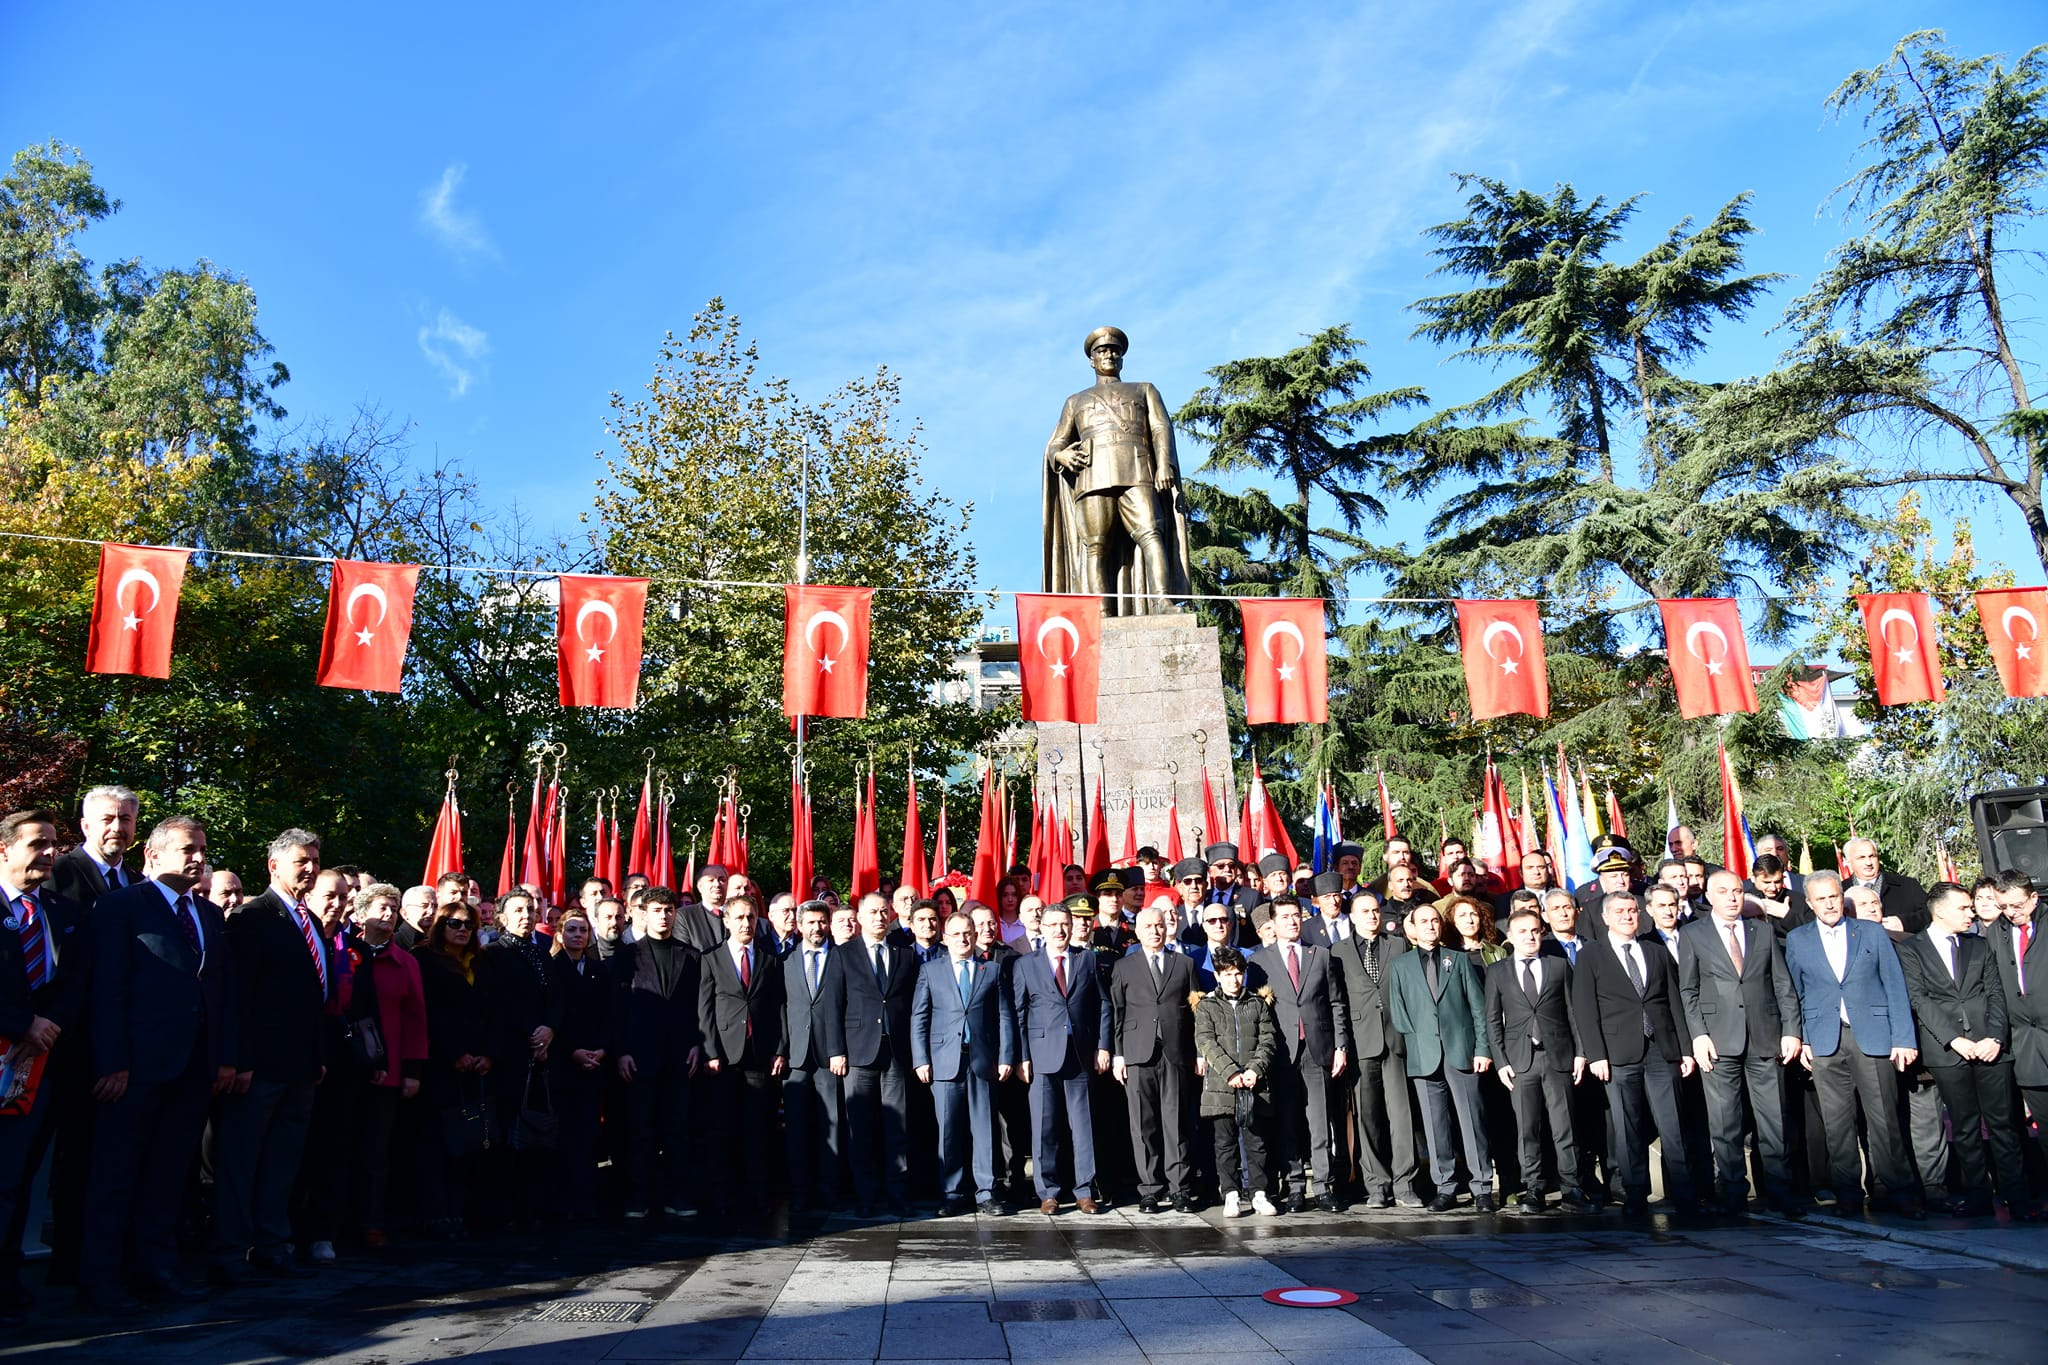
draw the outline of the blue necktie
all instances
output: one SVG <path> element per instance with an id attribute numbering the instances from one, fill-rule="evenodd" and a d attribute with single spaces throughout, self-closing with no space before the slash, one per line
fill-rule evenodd
<path id="1" fill-rule="evenodd" d="M 958 967 L 958 987 L 963 1010 L 963 1042 L 969 1041 L 970 1030 L 966 1017 L 971 987 L 970 987 L 972 968 L 970 961 L 962 960 Z"/>

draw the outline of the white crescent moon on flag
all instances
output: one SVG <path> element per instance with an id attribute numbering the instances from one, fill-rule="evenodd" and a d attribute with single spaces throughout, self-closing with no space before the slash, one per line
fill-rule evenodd
<path id="1" fill-rule="evenodd" d="M 1685 636 L 1685 645 L 1688 652 L 1704 661 L 1708 656 L 1699 648 L 1698 637 L 1704 634 L 1709 634 L 1719 640 L 1722 646 L 1722 657 L 1726 658 L 1730 653 L 1730 644 L 1724 632 L 1716 623 L 1704 620 L 1695 622 L 1688 627 Z"/>
<path id="2" fill-rule="evenodd" d="M 1505 633 L 1513 636 L 1517 644 L 1517 655 L 1526 654 L 1526 644 L 1518 628 L 1514 623 L 1504 620 L 1496 620 L 1487 626 L 1481 638 L 1482 650 L 1490 658 L 1496 658 L 1491 649 L 1491 641 L 1499 634 Z"/>
<path id="3" fill-rule="evenodd" d="M 838 649 L 828 655 L 816 648 L 816 628 L 821 624 L 833 625 L 840 633 L 839 649 L 843 650 L 850 639 L 850 626 L 843 616 L 831 609 L 823 609 L 814 613 L 807 622 L 804 629 L 804 638 L 807 645 L 821 657 L 836 657 Z"/>
<path id="4" fill-rule="evenodd" d="M 1297 645 L 1297 661 L 1305 656 L 1306 649 L 1305 638 L 1299 627 L 1290 621 L 1278 620 L 1267 625 L 1261 635 L 1261 649 L 1270 660 L 1276 658 L 1273 651 L 1273 637 L 1277 634 L 1290 636 Z"/>
<path id="5" fill-rule="evenodd" d="M 115 596 L 116 606 L 126 610 L 128 605 L 123 601 L 124 592 L 130 584 L 139 583 L 147 586 L 151 594 L 151 603 L 144 613 L 153 612 L 160 600 L 160 585 L 155 576 L 148 570 L 140 567 L 132 567 L 125 570 L 117 581 Z"/>
<path id="6" fill-rule="evenodd" d="M 2033 638 L 2039 639 L 2039 622 L 2031 610 L 2023 606 L 2013 605 L 2006 607 L 2000 619 L 2001 627 L 2010 640 L 2018 641 L 2012 630 L 2012 622 L 2015 617 L 2023 618 L 2029 626 Z"/>
<path id="7" fill-rule="evenodd" d="M 1041 656 L 1050 660 L 1054 658 L 1046 649 L 1046 638 L 1048 633 L 1063 634 L 1069 638 L 1070 646 L 1062 661 L 1070 661 L 1078 651 L 1080 644 L 1078 629 L 1072 621 L 1064 616 L 1055 614 L 1045 619 L 1037 630 L 1034 642 L 1035 647 Z"/>
<path id="8" fill-rule="evenodd" d="M 1888 628 L 1891 622 L 1895 619 L 1905 622 L 1911 631 L 1913 639 L 1917 641 L 1918 635 L 1917 623 L 1912 614 L 1903 609 L 1894 607 L 1884 611 L 1878 621 L 1878 632 L 1881 639 L 1889 641 Z"/>
<path id="9" fill-rule="evenodd" d="M 611 604 L 601 599 L 593 598 L 584 602 L 577 611 L 574 623 L 577 639 L 584 639 L 583 626 L 586 617 L 595 614 L 604 616 L 610 624 L 606 640 L 615 636 L 618 626 L 617 614 Z"/>
<path id="10" fill-rule="evenodd" d="M 385 593 L 381 586 L 368 582 L 355 585 L 347 595 L 344 605 L 344 617 L 353 622 L 353 606 L 359 598 L 368 597 L 374 600 L 378 607 L 378 616 L 372 625 L 381 625 L 388 614 L 388 601 Z"/>

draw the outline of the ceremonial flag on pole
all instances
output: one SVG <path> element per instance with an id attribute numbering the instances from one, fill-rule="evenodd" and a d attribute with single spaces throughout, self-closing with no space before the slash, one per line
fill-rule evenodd
<path id="1" fill-rule="evenodd" d="M 1744 879 L 1749 877 L 1755 854 L 1743 807 L 1742 797 L 1732 764 L 1724 745 L 1718 745 L 1723 815 L 1724 864 L 1727 870 Z"/>
<path id="2" fill-rule="evenodd" d="M 1024 721 L 1094 724 L 1097 719 L 1103 607 L 1100 595 L 1015 594 L 1022 714 Z"/>
<path id="3" fill-rule="evenodd" d="M 1382 817 L 1384 839 L 1391 841 L 1399 836 L 1393 803 L 1388 790 L 1383 768 L 1377 768 L 1376 773 L 1377 797 Z"/>
<path id="4" fill-rule="evenodd" d="M 1165 860 L 1169 868 L 1186 857 L 1178 816 L 1177 792 L 1170 798 L 1169 827 L 1165 851 Z"/>
<path id="5" fill-rule="evenodd" d="M 507 831 L 493 895 L 500 897 L 513 888 L 517 875 L 517 831 L 516 798 L 509 789 L 507 794 L 508 810 Z"/>
<path id="6" fill-rule="evenodd" d="M 968 895 L 990 907 L 996 906 L 998 899 L 997 888 L 1002 873 L 998 865 L 1001 832 L 997 822 L 996 797 L 994 793 L 994 767 L 992 763 L 984 768 L 980 822 Z"/>
<path id="7" fill-rule="evenodd" d="M 608 880 L 608 852 L 609 842 L 604 813 L 604 798 L 601 789 L 595 797 L 596 812 L 594 820 L 592 877 Z"/>
<path id="8" fill-rule="evenodd" d="M 418 566 L 334 560 L 321 659 L 316 676 L 316 685 L 398 693 L 412 621 Z"/>
<path id="9" fill-rule="evenodd" d="M 749 837 L 748 812 L 743 809 L 740 813 L 740 832 L 735 844 L 736 856 L 736 864 L 734 870 L 742 876 L 749 876 L 749 856 L 748 841 Z"/>
<path id="10" fill-rule="evenodd" d="M 1579 768 L 1580 799 L 1584 814 L 1584 822 L 1589 840 L 1596 841 L 1606 832 L 1602 827 L 1600 807 L 1582 761 Z"/>
<path id="11" fill-rule="evenodd" d="M 651 785 L 652 761 L 650 757 L 645 773 L 634 820 L 629 860 L 626 871 L 647 874 L 653 853 L 650 819 L 653 804 Z"/>
<path id="12" fill-rule="evenodd" d="M 2048 695 L 2048 650 L 2043 649 L 2040 638 L 2042 622 L 2048 619 L 2048 588 L 1981 590 L 1974 595 L 1986 638 L 2004 688 L 2010 698 L 2023 698 Z"/>
<path id="13" fill-rule="evenodd" d="M 1135 791 L 1127 791 L 1126 819 L 1123 834 L 1122 847 L 1118 865 L 1125 868 L 1137 865 L 1137 842 L 1135 824 Z"/>
<path id="14" fill-rule="evenodd" d="M 1082 864 L 1091 888 L 1100 874 L 1110 866 L 1106 818 L 1102 795 L 1102 780 L 1099 775 L 1094 788 L 1093 805 L 1088 824 L 1086 846 Z"/>
<path id="15" fill-rule="evenodd" d="M 929 884 L 935 884 L 942 880 L 950 870 L 948 844 L 946 790 L 941 786 L 942 805 L 936 828 Z"/>
<path id="16" fill-rule="evenodd" d="M 560 804 L 559 761 L 547 785 L 540 844 L 539 878 L 534 884 L 537 894 L 544 898 L 549 896 L 558 842 L 558 827 Z"/>
<path id="17" fill-rule="evenodd" d="M 568 808 L 570 803 L 565 789 L 562 800 L 557 807 L 557 820 L 553 845 L 549 884 L 547 890 L 549 904 L 559 907 L 567 905 L 567 885 Z"/>
<path id="18" fill-rule="evenodd" d="M 1803 877 L 1812 874 L 1815 870 L 1808 837 L 1802 834 L 1801 849 L 1797 871 Z"/>
<path id="19" fill-rule="evenodd" d="M 1264 782 L 1257 759 L 1254 754 L 1252 779 L 1247 798 L 1241 858 L 1249 865 L 1271 853 L 1278 852 L 1284 855 L 1291 870 L 1299 862 L 1290 837 Z"/>
<path id="20" fill-rule="evenodd" d="M 1945 700 L 1945 692 L 1936 645 L 1936 629 L 1931 597 L 1924 592 L 1864 594 L 1857 598 L 1866 629 L 1875 686 L 1881 706 Z"/>
<path id="21" fill-rule="evenodd" d="M 560 574 L 558 620 L 558 691 L 562 706 L 591 706 L 630 709 L 636 705 L 648 580 L 641 578 Z"/>
<path id="22" fill-rule="evenodd" d="M 1319 785 L 1311 860 L 1311 869 L 1319 875 L 1333 864 L 1333 851 L 1336 840 L 1332 824 L 1332 808 L 1330 787 L 1327 778 Z"/>
<path id="23" fill-rule="evenodd" d="M 907 763 L 907 788 L 905 821 L 899 880 L 900 884 L 911 888 L 917 897 L 922 898 L 928 894 L 929 879 L 926 874 L 926 866 L 917 795 L 917 783 L 914 766 Z"/>
<path id="24" fill-rule="evenodd" d="M 1665 848 L 1668 855 L 1675 857 L 1675 832 L 1681 823 L 1675 803 L 1675 792 L 1667 785 L 1667 831 Z"/>
<path id="25" fill-rule="evenodd" d="M 537 890 L 543 886 L 544 870 L 543 852 L 546 824 L 543 800 L 542 761 L 537 761 L 531 799 L 519 880 L 521 885 L 530 885 Z"/>
<path id="26" fill-rule="evenodd" d="M 864 587 L 786 584 L 783 710 L 791 718 L 808 715 L 860 718 L 866 715 L 870 614 L 873 589 Z"/>
<path id="27" fill-rule="evenodd" d="M 1484 601 L 1460 600 L 1455 603 L 1463 663 L 1475 721 L 1518 713 L 1543 718 L 1549 715 L 1549 694 L 1539 608 L 1535 601 Z"/>
<path id="28" fill-rule="evenodd" d="M 623 885 L 626 874 L 624 837 L 620 823 L 617 796 L 614 791 L 611 804 L 609 862 L 607 878 L 611 884 L 614 895 L 623 896 Z"/>
<path id="29" fill-rule="evenodd" d="M 1659 599 L 1668 661 L 1681 715 L 1687 719 L 1734 712 L 1756 712 L 1758 705 L 1738 606 L 1733 598 Z"/>
<path id="30" fill-rule="evenodd" d="M 664 787 L 659 797 L 657 829 L 651 867 L 646 869 L 652 884 L 669 889 L 676 889 L 671 830 L 671 793 Z M 686 885 L 694 885 L 694 840 L 691 849 L 690 865 L 686 873 Z"/>
<path id="31" fill-rule="evenodd" d="M 460 815 L 452 778 L 448 784 L 432 835 L 422 883 L 433 886 L 443 874 L 463 872 Z"/>
<path id="32" fill-rule="evenodd" d="M 1057 835 L 1058 869 L 1063 889 L 1065 868 L 1076 863 L 1072 817 L 1069 810 L 1063 809 L 1057 812 L 1059 824 Z"/>
<path id="33" fill-rule="evenodd" d="M 1561 799 L 1552 773 L 1546 768 L 1542 774 L 1546 801 L 1546 846 L 1551 858 L 1554 873 L 1559 883 L 1569 889 L 1576 889 L 1571 877 L 1568 862 L 1568 829 Z"/>
<path id="34" fill-rule="evenodd" d="M 1525 768 L 1520 771 L 1522 792 L 1521 811 L 1521 846 L 1525 855 L 1529 852 L 1542 850 L 1543 846 L 1531 805 L 1531 790 L 1527 773 Z"/>
<path id="35" fill-rule="evenodd" d="M 792 832 L 790 875 L 792 893 L 800 904 L 811 898 L 811 884 L 814 874 L 814 856 L 811 844 L 809 800 L 800 771 L 793 766 L 791 785 Z"/>
<path id="36" fill-rule="evenodd" d="M 1016 811 L 1013 797 L 1005 776 L 998 781 L 1003 818 L 1004 842 L 1000 871 L 1000 876 L 1008 876 L 1017 862 Z"/>
<path id="37" fill-rule="evenodd" d="M 868 770 L 865 800 L 857 782 L 855 841 L 850 882 L 850 895 L 855 898 L 879 889 L 879 861 L 873 769 Z"/>
<path id="38" fill-rule="evenodd" d="M 1327 670 L 1325 640 L 1326 605 L 1323 599 L 1291 598 L 1242 598 L 1238 600 L 1243 622 L 1246 712 L 1247 724 L 1327 722 Z"/>
<path id="39" fill-rule="evenodd" d="M 1604 786 L 1608 827 L 1609 831 L 1618 838 L 1627 839 L 1627 833 L 1622 809 L 1611 783 Z"/>
<path id="40" fill-rule="evenodd" d="M 1566 888 L 1573 891 L 1594 881 L 1591 837 L 1588 832 L 1585 807 L 1567 779 L 1567 786 L 1559 795 L 1564 808 L 1565 842 L 1565 861 L 1560 870 Z"/>
<path id="41" fill-rule="evenodd" d="M 102 545 L 86 666 L 89 672 L 168 678 L 174 623 L 189 551 L 108 543 Z"/>
<path id="42" fill-rule="evenodd" d="M 1203 842 L 1205 846 L 1219 842 L 1227 842 L 1229 838 L 1228 829 L 1223 816 L 1220 803 L 1213 789 L 1209 772 L 1205 763 L 1202 774 L 1203 822 Z"/>

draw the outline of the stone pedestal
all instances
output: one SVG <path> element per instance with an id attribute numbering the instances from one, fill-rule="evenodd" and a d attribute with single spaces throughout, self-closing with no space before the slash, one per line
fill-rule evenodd
<path id="1" fill-rule="evenodd" d="M 1169 810 L 1177 799 L 1183 850 L 1189 857 L 1200 855 L 1202 747 L 1194 736 L 1204 731 L 1210 779 L 1228 822 L 1236 804 L 1217 631 L 1200 625 L 1191 612 L 1104 619 L 1098 724 L 1037 723 L 1038 790 L 1050 790 L 1056 772 L 1060 802 L 1078 817 L 1090 804 L 1097 779 L 1101 777 L 1112 859 L 1121 853 L 1127 809 L 1135 803 L 1138 843 L 1167 851 Z M 1074 819 L 1078 856 L 1081 825 Z"/>

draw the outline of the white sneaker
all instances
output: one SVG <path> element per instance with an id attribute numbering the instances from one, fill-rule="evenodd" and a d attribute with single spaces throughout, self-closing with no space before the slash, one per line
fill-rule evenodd
<path id="1" fill-rule="evenodd" d="M 1256 1213 L 1266 1216 L 1276 1216 L 1278 1211 L 1264 1190 L 1254 1192 L 1252 1199 L 1252 1207 Z"/>
<path id="2" fill-rule="evenodd" d="M 317 1241 L 311 1244 L 309 1251 L 309 1258 L 312 1263 L 320 1265 L 333 1264 L 337 1258 L 333 1244 L 328 1241 Z"/>
<path id="3" fill-rule="evenodd" d="M 1225 1194 L 1222 1207 L 1222 1216 L 1228 1218 L 1236 1218 L 1243 1214 L 1244 1210 L 1240 1203 L 1240 1196 L 1238 1191 L 1232 1190 Z"/>

